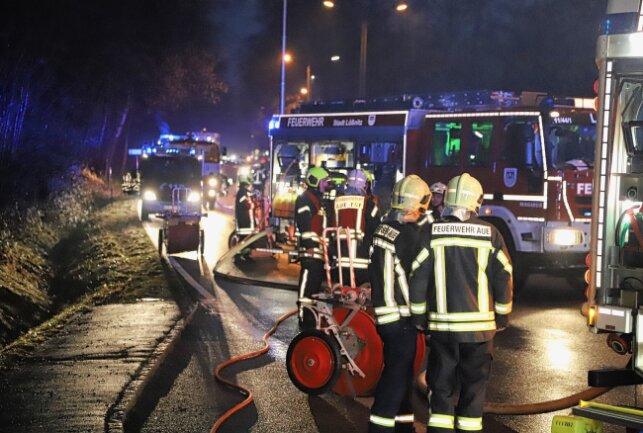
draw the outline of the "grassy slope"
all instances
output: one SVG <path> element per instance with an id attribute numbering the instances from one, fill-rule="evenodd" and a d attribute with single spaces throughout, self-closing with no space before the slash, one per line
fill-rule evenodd
<path id="1" fill-rule="evenodd" d="M 45 226 L 32 228 L 20 236 L 14 236 L 13 244 L 0 255 L 0 331 L 9 336 L 18 331 L 32 328 L 27 333 L 0 350 L 0 367 L 21 356 L 28 355 L 30 348 L 53 332 L 77 311 L 88 306 L 111 302 L 130 302 L 143 297 L 171 298 L 168 284 L 156 251 L 136 217 L 134 199 L 119 199 L 90 214 L 88 219 L 75 227 L 60 241 L 55 244 L 56 230 Z M 33 310 L 38 314 L 24 314 Z"/>

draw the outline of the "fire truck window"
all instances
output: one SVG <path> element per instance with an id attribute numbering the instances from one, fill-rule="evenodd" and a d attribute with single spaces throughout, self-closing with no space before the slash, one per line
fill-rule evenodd
<path id="1" fill-rule="evenodd" d="M 459 122 L 437 122 L 434 129 L 432 142 L 433 148 L 431 158 L 430 165 L 435 166 L 454 166 L 458 165 L 461 145 L 461 138 L 462 124 Z"/>
<path id="2" fill-rule="evenodd" d="M 274 176 L 273 182 L 284 181 L 288 183 L 295 183 L 299 182 L 302 173 L 308 165 L 308 151 L 309 145 L 306 143 L 277 143 L 274 148 L 274 162 L 273 166 Z"/>
<path id="3" fill-rule="evenodd" d="M 643 155 L 643 85 L 638 82 L 633 82 L 627 81 L 623 83 L 619 97 L 619 105 L 621 106 L 622 120 L 626 144 L 630 153 L 636 155 Z"/>
<path id="4" fill-rule="evenodd" d="M 321 166 L 329 168 L 346 168 L 354 166 L 353 153 L 353 142 L 343 142 L 321 142 L 313 144 L 311 152 L 311 161 L 316 166 Z"/>
<path id="5" fill-rule="evenodd" d="M 469 140 L 469 151 L 467 165 L 475 167 L 483 167 L 488 165 L 491 145 L 491 140 L 493 128 L 493 124 L 490 122 L 474 122 L 471 126 L 471 130 Z"/>
<path id="6" fill-rule="evenodd" d="M 373 189 L 374 194 L 378 196 L 380 209 L 387 210 L 390 206 L 390 197 L 394 183 L 402 177 L 402 162 L 403 148 L 401 143 L 391 142 L 373 142 L 369 143 L 359 143 L 358 159 L 359 167 L 372 173 L 374 178 Z"/>
<path id="7" fill-rule="evenodd" d="M 501 155 L 501 159 L 507 162 L 508 165 L 514 167 L 539 167 L 541 163 L 539 155 L 536 151 L 537 139 L 535 132 L 536 130 L 534 122 L 525 120 L 511 120 L 506 125 L 504 131 L 504 138 Z"/>

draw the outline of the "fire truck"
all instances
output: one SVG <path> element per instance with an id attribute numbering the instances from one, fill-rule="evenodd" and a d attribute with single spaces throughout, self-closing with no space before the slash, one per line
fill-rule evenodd
<path id="1" fill-rule="evenodd" d="M 596 117 L 592 99 L 559 97 L 533 92 L 473 91 L 384 99 L 355 103 L 318 103 L 302 106 L 299 113 L 276 116 L 271 120 L 273 201 L 282 202 L 283 194 L 297 195 L 292 193 L 310 165 L 321 162 L 331 170 L 365 169 L 374 174 L 374 190 L 384 211 L 388 208 L 390 193 L 395 182 L 408 174 L 418 174 L 430 183 L 439 181 L 445 183 L 465 170 L 481 181 L 486 195 L 480 215 L 498 227 L 505 239 L 515 264 L 515 285 L 520 286 L 528 275 L 527 267 L 568 269 L 575 266 L 581 276 L 590 240 L 591 200 Z M 384 110 L 397 105 L 397 110 Z M 327 148 L 333 151 L 324 156 Z"/>
<path id="2" fill-rule="evenodd" d="M 155 144 L 138 149 L 130 149 L 129 153 L 141 158 L 138 164 L 141 178 L 139 213 L 140 220 L 147 220 L 150 214 L 162 213 L 172 207 L 172 189 L 177 186 L 188 187 L 191 192 L 188 197 L 190 210 L 195 213 L 200 213 L 202 204 L 214 206 L 219 189 L 219 166 L 220 162 L 219 147 L 219 134 L 210 132 L 195 132 L 184 135 L 162 134 Z"/>
<path id="3" fill-rule="evenodd" d="M 597 47 L 596 61 L 600 72 L 597 87 L 599 107 L 596 153 L 597 162 L 594 176 L 592 236 L 588 276 L 588 303 L 584 307 L 590 330 L 595 333 L 606 333 L 608 345 L 617 352 L 628 357 L 627 367 L 590 371 L 588 376 L 590 386 L 634 385 L 643 383 L 643 62 L 643 7 L 640 0 L 609 0 Z M 643 409 L 586 403 L 572 410 L 575 414 L 624 426 L 630 431 L 643 431 Z"/>

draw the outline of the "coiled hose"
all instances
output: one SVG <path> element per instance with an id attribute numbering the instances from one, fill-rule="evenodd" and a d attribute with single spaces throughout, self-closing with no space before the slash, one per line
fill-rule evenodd
<path id="1" fill-rule="evenodd" d="M 254 399 L 252 392 L 248 389 L 240 385 L 234 383 L 222 377 L 221 371 L 231 365 L 241 361 L 254 358 L 266 353 L 269 349 L 268 339 L 274 334 L 281 323 L 293 315 L 297 314 L 298 310 L 295 309 L 279 317 L 271 329 L 265 333 L 262 339 L 264 347 L 259 350 L 237 356 L 217 365 L 214 371 L 214 376 L 217 381 L 240 391 L 245 398 L 239 403 L 224 413 L 216 422 L 209 433 L 216 433 L 223 423 L 234 414 L 251 403 Z"/>

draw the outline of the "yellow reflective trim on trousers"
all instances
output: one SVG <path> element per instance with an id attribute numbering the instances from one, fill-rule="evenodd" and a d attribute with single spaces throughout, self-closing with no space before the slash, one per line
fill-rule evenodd
<path id="1" fill-rule="evenodd" d="M 496 329 L 495 322 L 469 322 L 455 323 L 433 322 L 429 322 L 429 330 L 452 332 L 467 332 L 488 331 Z"/>
<path id="2" fill-rule="evenodd" d="M 505 254 L 503 250 L 499 250 L 497 256 L 498 259 L 503 266 L 506 271 L 511 275 L 513 274 L 513 269 L 511 264 L 509 260 Z"/>
<path id="3" fill-rule="evenodd" d="M 495 312 L 499 314 L 505 314 L 503 315 L 510 314 L 512 311 L 512 302 L 508 303 L 509 304 L 504 304 L 496 302 L 495 305 Z"/>
<path id="4" fill-rule="evenodd" d="M 393 418 L 386 418 L 371 414 L 369 420 L 372 424 L 379 425 L 385 427 L 395 427 L 395 419 Z"/>
<path id="5" fill-rule="evenodd" d="M 450 429 L 454 429 L 454 416 L 450 415 L 442 414 L 431 414 L 428 423 L 428 427 L 434 427 Z"/>
<path id="6" fill-rule="evenodd" d="M 422 303 L 416 303 L 418 304 L 411 303 L 410 309 L 413 314 L 422 314 L 426 313 L 426 302 Z"/>
<path id="7" fill-rule="evenodd" d="M 414 415 L 412 414 L 405 414 L 403 415 L 397 415 L 395 418 L 395 422 L 398 423 L 413 423 L 414 421 Z"/>
<path id="8" fill-rule="evenodd" d="M 456 420 L 456 428 L 460 430 L 473 431 L 477 431 L 482 430 L 482 417 L 476 418 L 470 418 L 458 416 Z"/>
<path id="9" fill-rule="evenodd" d="M 435 260 L 434 269 L 436 280 L 436 301 L 437 309 L 439 313 L 447 313 L 446 296 L 445 265 L 444 260 L 444 247 L 439 247 L 435 249 Z"/>
<path id="10" fill-rule="evenodd" d="M 429 312 L 428 319 L 438 322 L 471 322 L 492 321 L 495 319 L 494 312 L 488 311 L 486 312 L 469 312 L 447 313 L 441 313 Z"/>
<path id="11" fill-rule="evenodd" d="M 465 238 L 441 238 L 432 240 L 430 244 L 432 248 L 434 247 L 457 246 L 461 247 L 484 248 L 494 250 L 490 240 L 481 240 Z"/>
<path id="12" fill-rule="evenodd" d="M 477 250 L 478 262 L 478 301 L 479 311 L 484 312 L 489 311 L 489 295 L 488 280 L 486 272 L 490 250 L 485 248 L 481 248 Z"/>

